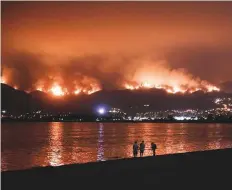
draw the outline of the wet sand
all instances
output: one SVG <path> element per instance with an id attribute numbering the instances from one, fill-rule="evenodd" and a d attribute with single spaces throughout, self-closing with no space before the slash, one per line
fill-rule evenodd
<path id="1" fill-rule="evenodd" d="M 135 188 L 146 189 L 180 188 L 187 189 L 208 189 L 213 188 L 226 189 L 231 188 L 232 154 L 232 149 L 225 149 L 223 150 L 215 150 L 211 151 L 197 152 L 150 157 L 113 160 L 103 162 L 82 164 L 75 164 L 57 167 L 34 168 L 27 170 L 2 172 L 2 187 L 4 190 L 13 189 L 28 189 L 32 190 L 36 189 L 40 190 L 49 189 L 124 189 L 131 189 Z"/>

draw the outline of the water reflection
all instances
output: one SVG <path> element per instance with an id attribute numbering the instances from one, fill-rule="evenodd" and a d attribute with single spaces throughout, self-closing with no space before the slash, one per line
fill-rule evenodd
<path id="1" fill-rule="evenodd" d="M 165 141 L 166 142 L 162 143 L 164 147 L 160 149 L 158 149 L 159 154 L 165 154 L 180 153 L 185 151 L 185 146 L 186 132 L 186 128 L 183 123 L 182 125 L 181 123 L 178 127 L 179 128 L 175 128 L 172 124 L 167 124 L 166 132 L 164 136 L 165 136 Z"/>
<path id="2" fill-rule="evenodd" d="M 139 140 L 138 144 L 139 143 L 140 144 L 143 139 L 145 143 L 145 149 L 144 156 L 147 156 L 152 154 L 151 150 L 150 146 L 151 148 L 151 141 L 152 143 L 154 139 L 151 139 L 151 138 L 153 135 L 152 129 L 151 125 L 153 124 L 147 123 L 144 125 L 145 126 L 141 128 L 141 138 L 137 140 Z"/>
<path id="3" fill-rule="evenodd" d="M 132 126 L 126 126 L 128 127 L 127 136 L 127 140 L 126 147 L 125 151 L 126 153 L 125 157 L 130 157 L 134 154 L 132 154 L 132 150 L 133 142 L 134 144 L 135 140 L 138 140 L 136 134 L 136 129 Z"/>
<path id="4" fill-rule="evenodd" d="M 157 155 L 184 152 L 232 147 L 232 124 L 204 124 L 154 123 L 150 124 L 146 123 L 106 123 L 102 124 L 96 123 L 73 123 L 3 123 L 2 126 L 2 170 L 7 170 L 24 169 L 39 166 L 44 166 L 48 165 L 57 166 L 64 164 L 81 163 L 128 157 L 132 157 L 132 145 L 136 139 L 139 143 L 144 139 L 146 147 L 144 156 L 151 156 L 150 143 L 155 142 L 158 148 Z"/>
<path id="5" fill-rule="evenodd" d="M 217 141 L 215 141 L 209 142 L 208 147 L 210 149 L 219 149 L 221 146 L 220 139 Z"/>
<path id="6" fill-rule="evenodd" d="M 58 166 L 63 164 L 62 159 L 63 145 L 62 147 L 63 132 L 63 128 L 62 123 L 58 122 L 54 122 L 50 125 L 49 136 L 49 149 L 50 149 L 48 153 L 49 164 L 52 166 Z"/>
<path id="7" fill-rule="evenodd" d="M 166 141 L 164 145 L 164 149 L 166 154 L 172 153 L 172 149 L 174 148 L 173 143 L 174 145 L 174 139 L 172 139 L 173 132 L 170 124 L 167 125 L 166 134 Z"/>
<path id="8" fill-rule="evenodd" d="M 178 143 L 177 141 L 178 145 L 179 152 L 184 152 L 185 148 L 185 141 L 186 137 L 185 136 L 187 135 L 184 135 L 186 132 L 185 128 L 183 122 L 180 126 L 180 132 L 179 136 L 180 134 L 180 139 Z"/>
<path id="9" fill-rule="evenodd" d="M 103 148 L 104 142 L 104 126 L 101 122 L 99 125 L 99 128 L 98 135 L 99 133 L 98 138 L 98 146 L 97 157 L 97 161 L 104 161 L 104 146 Z"/>

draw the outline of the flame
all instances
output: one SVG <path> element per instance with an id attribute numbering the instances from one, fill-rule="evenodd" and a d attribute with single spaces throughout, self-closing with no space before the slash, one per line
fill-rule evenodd
<path id="1" fill-rule="evenodd" d="M 145 89 L 152 89 L 150 88 L 158 89 L 162 89 L 166 91 L 168 93 L 174 94 L 179 93 L 192 93 L 201 90 L 205 92 L 221 91 L 220 90 L 218 87 L 211 85 L 210 85 L 199 87 L 194 88 L 181 86 L 176 85 L 171 86 L 165 85 L 152 85 L 152 83 L 150 83 L 146 81 L 147 82 L 142 82 L 141 85 L 134 85 L 126 83 L 124 84 L 124 88 L 128 89 L 128 90 Z"/>
<path id="2" fill-rule="evenodd" d="M 42 91 L 40 92 L 44 91 L 42 87 L 37 87 L 36 90 L 38 91 Z"/>
<path id="3" fill-rule="evenodd" d="M 18 90 L 18 88 L 16 85 L 12 87 L 16 90 Z"/>
<path id="4" fill-rule="evenodd" d="M 216 91 L 220 91 L 220 88 L 219 88 L 215 86 L 210 85 L 208 86 L 207 87 L 207 91 L 209 92 Z"/>
<path id="5" fill-rule="evenodd" d="M 180 70 L 172 70 L 163 66 L 157 66 L 156 69 L 149 67 L 142 67 L 142 69 L 139 68 L 135 75 L 130 78 L 130 80 L 126 79 L 122 84 L 123 88 L 130 90 L 147 89 L 162 89 L 171 94 L 182 93 L 193 93 L 200 90 L 206 92 L 220 91 L 220 88 L 202 80 L 193 78 L 191 75 Z M 99 83 L 99 81 L 94 78 L 87 76 L 83 76 L 76 79 L 72 82 L 69 80 L 66 81 L 61 75 L 57 75 L 51 74 L 48 78 L 44 78 L 38 79 L 32 88 L 30 88 L 30 91 L 36 90 L 51 94 L 55 96 L 63 96 L 71 94 L 76 95 L 83 94 L 87 94 L 89 95 L 98 91 L 101 90 L 101 86 Z M 10 75 L 5 73 L 1 78 L 1 82 L 13 86 L 13 88 L 17 89 L 21 85 L 17 83 L 11 83 Z"/>
<path id="6" fill-rule="evenodd" d="M 141 86 L 147 88 L 152 88 L 152 85 L 150 83 L 146 82 L 144 82 L 144 84 L 143 82 Z"/>
<path id="7" fill-rule="evenodd" d="M 101 88 L 100 88 L 96 86 L 96 87 L 93 88 L 86 93 L 88 94 L 92 94 L 96 92 L 101 90 Z"/>
<path id="8" fill-rule="evenodd" d="M 48 80 L 41 79 L 36 82 L 38 83 L 35 83 L 34 89 L 47 93 L 49 93 L 55 96 L 63 96 L 71 94 L 75 95 L 84 94 L 91 94 L 101 90 L 100 84 L 99 84 L 97 80 L 87 76 L 80 80 L 75 80 L 71 83 L 70 83 L 67 81 L 63 80 L 63 78 L 58 76 L 53 76 L 51 75 Z M 49 85 L 50 81 L 53 81 L 52 85 Z"/>
<path id="9" fill-rule="evenodd" d="M 53 95 L 56 96 L 64 96 L 65 94 L 65 93 L 61 86 L 57 84 L 54 84 L 50 90 Z"/>
<path id="10" fill-rule="evenodd" d="M 76 89 L 74 92 L 75 95 L 79 94 L 80 92 L 81 94 L 81 89 Z"/>
<path id="11" fill-rule="evenodd" d="M 1 76 L 1 83 L 6 84 L 6 80 L 5 77 Z"/>
<path id="12" fill-rule="evenodd" d="M 178 86 L 175 86 L 171 89 L 170 89 L 165 90 L 169 93 L 175 94 L 176 93 L 184 93 L 188 90 L 186 89 L 184 89 Z"/>
<path id="13" fill-rule="evenodd" d="M 176 93 L 192 93 L 196 91 L 201 90 L 205 92 L 220 91 L 220 89 L 206 81 L 200 79 L 194 76 L 187 72 L 187 70 L 181 68 L 177 69 L 172 69 L 166 60 L 162 60 L 154 61 L 148 58 L 149 59 L 139 59 L 135 61 L 137 67 L 131 69 L 130 72 L 129 78 L 127 77 L 127 81 L 121 84 L 123 87 L 130 90 L 141 89 L 148 89 L 153 88 L 158 89 L 162 89 L 169 93 L 175 94 Z"/>
<path id="14" fill-rule="evenodd" d="M 125 88 L 130 90 L 134 90 L 139 89 L 139 86 L 138 85 L 134 86 L 133 85 L 125 84 Z"/>
<path id="15" fill-rule="evenodd" d="M 41 87 L 37 87 L 36 90 L 44 92 L 53 94 L 55 96 L 62 96 L 70 94 L 78 95 L 82 93 L 87 94 L 89 95 L 98 91 L 102 89 L 101 88 L 97 86 L 96 87 L 88 88 L 76 87 L 75 90 L 71 91 L 71 94 L 70 91 L 66 88 L 64 88 L 59 85 L 55 83 L 49 90 L 45 90 L 45 88 Z"/>
<path id="16" fill-rule="evenodd" d="M 89 85 L 92 87 L 86 88 L 76 87 L 76 88 L 73 93 L 76 95 L 80 94 L 81 93 L 88 94 L 89 95 L 98 91 L 102 89 L 98 86 L 96 85 Z"/>

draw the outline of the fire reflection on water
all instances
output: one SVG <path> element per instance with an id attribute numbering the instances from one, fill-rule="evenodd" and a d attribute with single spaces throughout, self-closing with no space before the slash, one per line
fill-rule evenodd
<path id="1" fill-rule="evenodd" d="M 62 147 L 63 132 L 63 128 L 62 123 L 58 122 L 53 122 L 51 126 L 50 125 L 49 136 L 49 147 L 50 151 L 48 152 L 48 156 L 49 164 L 52 166 L 56 166 L 63 165 L 62 159 L 63 145 Z"/>
<path id="2" fill-rule="evenodd" d="M 185 146 L 184 148 L 185 140 L 185 136 L 186 130 L 183 124 L 180 124 L 178 135 L 178 137 L 176 136 L 175 138 L 176 129 L 173 129 L 172 125 L 170 124 L 168 124 L 166 129 L 165 140 L 164 139 L 163 147 L 160 148 L 162 149 L 158 149 L 159 154 L 169 154 L 185 152 Z"/>
<path id="3" fill-rule="evenodd" d="M 99 125 L 98 136 L 98 144 L 97 157 L 97 161 L 104 161 L 104 146 L 103 148 L 104 142 L 104 126 L 101 122 Z"/>
<path id="4" fill-rule="evenodd" d="M 168 124 L 166 131 L 166 138 L 164 146 L 165 154 L 166 154 L 172 153 L 173 147 L 174 149 L 173 145 L 174 143 L 172 138 L 173 132 L 171 126 Z"/>
<path id="5" fill-rule="evenodd" d="M 145 124 L 145 125 L 141 130 L 141 140 L 139 141 L 144 141 L 145 143 L 145 149 L 144 156 L 148 156 L 152 154 L 151 149 L 151 145 L 150 143 L 155 140 L 153 139 L 151 139 L 152 131 L 151 124 Z M 142 142 L 138 142 L 139 144 Z"/>
<path id="6" fill-rule="evenodd" d="M 37 166 L 57 166 L 67 164 L 82 163 L 129 157 L 132 157 L 132 147 L 135 140 L 139 143 L 144 139 L 146 146 L 144 156 L 151 156 L 150 143 L 153 142 L 157 144 L 157 155 L 196 151 L 223 148 L 232 148 L 232 129 L 231 124 L 206 124 L 154 123 L 150 124 L 146 123 L 106 123 L 102 124 L 96 123 L 57 123 L 53 123 L 17 123 L 18 127 L 9 123 L 2 123 L 2 170 L 12 170 L 25 169 Z"/>

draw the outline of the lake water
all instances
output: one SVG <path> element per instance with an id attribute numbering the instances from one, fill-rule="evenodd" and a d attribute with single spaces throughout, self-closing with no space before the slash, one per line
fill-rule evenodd
<path id="1" fill-rule="evenodd" d="M 157 155 L 165 154 L 186 152 L 203 150 L 227 148 L 232 147 L 232 124 L 212 124 L 162 123 L 71 123 L 54 122 L 48 123 L 31 123 L 2 123 L 1 130 L 2 139 L 1 160 L 1 167 L 3 171 L 23 169 L 40 166 L 56 166 L 75 163 L 81 163 L 128 157 L 132 157 L 132 144 L 136 139 L 140 143 L 143 139 L 146 145 L 145 156 L 153 155 L 150 149 L 150 143 L 155 142 L 158 148 Z"/>

